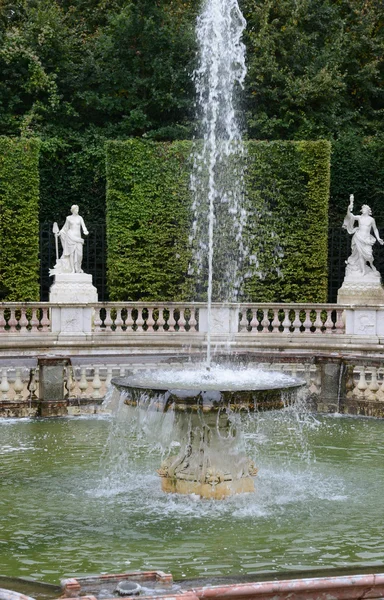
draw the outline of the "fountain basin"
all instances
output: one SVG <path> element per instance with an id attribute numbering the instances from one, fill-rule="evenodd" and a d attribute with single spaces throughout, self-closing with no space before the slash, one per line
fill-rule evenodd
<path id="1" fill-rule="evenodd" d="M 209 371 L 205 369 L 178 368 L 144 372 L 138 375 L 113 379 L 112 384 L 124 393 L 124 402 L 139 409 L 163 412 L 175 411 L 174 429 L 179 451 L 175 456 L 171 451 L 158 470 L 161 480 L 162 490 L 167 493 L 194 494 L 204 498 L 221 499 L 234 494 L 254 492 L 254 479 L 258 470 L 253 461 L 249 459 L 241 448 L 241 432 L 240 421 L 234 417 L 241 411 L 261 411 L 281 409 L 293 401 L 295 390 L 305 382 L 285 374 L 265 371 L 258 369 L 235 369 L 216 367 Z"/>

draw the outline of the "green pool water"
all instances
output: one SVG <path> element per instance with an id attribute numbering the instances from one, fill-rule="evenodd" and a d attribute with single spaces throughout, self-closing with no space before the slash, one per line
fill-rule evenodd
<path id="1" fill-rule="evenodd" d="M 288 412 L 245 417 L 245 442 L 249 454 L 260 468 L 256 493 L 237 496 L 220 502 L 162 494 L 156 470 L 161 460 L 161 449 L 132 433 L 124 421 L 117 427 L 109 417 L 50 420 L 5 420 L 0 422 L 0 575 L 12 577 L 29 577 L 56 584 L 61 577 L 109 572 L 159 569 L 172 573 L 175 579 L 204 577 L 239 576 L 270 572 L 373 566 L 379 568 L 384 562 L 384 421 L 354 418 L 302 416 Z"/>

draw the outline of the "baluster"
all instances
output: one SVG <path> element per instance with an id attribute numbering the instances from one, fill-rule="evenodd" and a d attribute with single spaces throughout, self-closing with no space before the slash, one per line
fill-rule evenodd
<path id="1" fill-rule="evenodd" d="M 94 377 L 92 382 L 92 386 L 93 390 L 92 396 L 95 400 L 101 397 L 100 393 L 100 389 L 102 385 L 100 378 L 100 372 L 99 374 L 100 368 L 95 366 L 94 371 Z"/>
<path id="2" fill-rule="evenodd" d="M 26 312 L 27 308 L 23 307 L 19 310 L 21 310 L 21 315 L 19 320 L 20 332 L 21 333 L 25 333 L 27 332 L 27 328 L 29 324 L 29 321 L 27 317 Z"/>
<path id="3" fill-rule="evenodd" d="M 105 382 L 106 390 L 110 386 L 113 374 L 113 367 L 109 365 L 108 367 L 107 365 L 107 373 Z"/>
<path id="4" fill-rule="evenodd" d="M 137 332 L 143 332 L 144 330 L 143 325 L 144 327 L 145 321 L 145 320 L 143 316 L 143 312 L 145 309 L 145 307 L 140 307 L 136 310 L 138 311 L 138 315 L 136 321 Z"/>
<path id="5" fill-rule="evenodd" d="M 313 325 L 315 328 L 315 333 L 322 333 L 323 323 L 321 316 L 322 310 L 323 309 L 316 309 L 316 316 L 315 321 Z"/>
<path id="6" fill-rule="evenodd" d="M 290 312 L 288 308 L 285 308 L 284 311 L 284 319 L 282 325 L 284 329 L 284 333 L 290 333 L 291 321 L 289 317 L 289 312 Z"/>
<path id="7" fill-rule="evenodd" d="M 50 317 L 49 313 L 50 309 L 48 307 L 44 307 L 42 308 L 41 309 L 41 331 L 45 332 L 50 330 Z M 33 318 L 32 320 L 32 325 L 33 323 Z M 36 312 L 37 314 L 37 310 L 36 308 Z"/>
<path id="8" fill-rule="evenodd" d="M 117 308 L 116 311 L 116 316 L 114 324 L 116 329 L 116 332 L 119 333 L 122 331 L 122 327 L 124 322 L 122 316 L 122 310 L 121 308 Z"/>
<path id="9" fill-rule="evenodd" d="M 359 373 L 359 378 L 358 382 L 353 391 L 353 395 L 360 398 L 363 398 L 366 390 L 368 386 L 366 381 L 365 374 L 365 367 L 361 366 Z"/>
<path id="10" fill-rule="evenodd" d="M 279 309 L 277 308 L 273 308 L 272 331 L 273 333 L 280 332 L 280 327 L 281 323 L 279 317 Z"/>
<path id="11" fill-rule="evenodd" d="M 336 309 L 336 320 L 334 332 L 335 333 L 341 334 L 345 332 L 344 311 L 343 309 Z"/>
<path id="12" fill-rule="evenodd" d="M 156 310 L 152 307 L 150 307 L 146 310 L 148 310 L 148 317 L 146 321 L 147 329 L 148 332 L 153 332 L 154 330 L 155 321 L 153 315 L 154 310 Z"/>
<path id="13" fill-rule="evenodd" d="M 80 392 L 81 397 L 86 397 L 86 393 L 88 388 L 88 382 L 86 376 L 86 367 L 81 367 L 80 376 L 79 386 Z"/>
<path id="14" fill-rule="evenodd" d="M 112 309 L 109 307 L 107 307 L 106 310 L 106 316 L 104 322 L 105 327 L 105 331 L 110 332 L 112 331 L 113 320 L 111 315 Z"/>
<path id="15" fill-rule="evenodd" d="M 40 322 L 39 316 L 38 313 L 39 309 L 36 307 L 35 306 L 32 310 L 31 321 L 31 329 L 33 332 L 37 332 L 39 330 Z"/>
<path id="16" fill-rule="evenodd" d="M 169 328 L 168 331 L 173 332 L 175 331 L 176 319 L 175 321 L 174 314 L 174 308 L 170 306 L 169 311 L 168 324 Z"/>
<path id="17" fill-rule="evenodd" d="M 0 308 L 0 333 L 5 331 L 5 327 L 7 323 L 6 324 L 5 314 L 4 314 L 6 309 L 2 308 Z"/>
<path id="18" fill-rule="evenodd" d="M 326 334 L 327 333 L 332 333 L 334 330 L 334 323 L 332 319 L 332 310 L 330 310 L 328 309 L 326 313 L 326 320 L 324 324 Z"/>
<path id="19" fill-rule="evenodd" d="M 268 309 L 264 309 L 263 312 L 263 316 L 261 322 L 262 329 L 262 333 L 269 333 L 269 329 L 270 323 L 268 316 Z"/>
<path id="20" fill-rule="evenodd" d="M 310 309 L 305 309 L 305 319 L 303 325 L 305 334 L 306 333 L 311 332 L 312 323 L 310 315 L 311 311 Z"/>
<path id="21" fill-rule="evenodd" d="M 372 401 L 376 401 L 377 397 L 377 393 L 379 389 L 379 387 L 377 379 L 377 368 L 372 366 L 371 371 L 371 380 L 366 391 L 365 392 L 365 398 L 368 400 Z"/>
<path id="22" fill-rule="evenodd" d="M 7 369 L 3 368 L 1 372 L 1 378 L 0 387 L 1 397 L 2 401 L 9 401 L 9 398 L 10 399 L 8 394 L 10 387 L 8 380 L 8 376 Z"/>
<path id="23" fill-rule="evenodd" d="M 300 318 L 300 309 L 295 309 L 294 312 L 294 320 L 292 325 L 296 334 L 296 332 L 300 333 L 301 331 L 301 326 L 302 324 Z"/>
<path id="24" fill-rule="evenodd" d="M 124 366 L 120 366 L 119 375 L 120 377 L 124 377 L 125 375 L 125 368 Z"/>
<path id="25" fill-rule="evenodd" d="M 125 323 L 126 327 L 126 331 L 132 331 L 134 324 L 134 320 L 132 314 L 132 308 L 128 307 L 126 309 L 127 311 L 127 315 Z"/>
<path id="26" fill-rule="evenodd" d="M 185 320 L 184 309 L 182 308 L 179 309 L 180 313 L 180 316 L 178 320 L 179 332 L 185 332 L 186 318 Z"/>
<path id="27" fill-rule="evenodd" d="M 102 327 L 101 310 L 100 308 L 95 308 L 94 321 L 94 330 L 95 332 L 102 331 Z"/>
<path id="28" fill-rule="evenodd" d="M 165 321 L 164 314 L 164 307 L 160 307 L 158 310 L 159 315 L 158 316 L 156 324 L 157 326 L 157 331 L 159 332 L 163 332 L 164 330 Z"/>
<path id="29" fill-rule="evenodd" d="M 240 311 L 239 330 L 239 332 L 242 332 L 247 330 L 248 322 L 246 318 L 246 308 L 241 306 Z"/>
<path id="30" fill-rule="evenodd" d="M 16 368 L 15 375 L 15 380 L 13 386 L 14 394 L 15 392 L 14 400 L 18 401 L 23 399 L 22 393 L 24 389 L 24 385 L 22 381 L 21 374 L 21 370 L 20 368 Z"/>
<path id="31" fill-rule="evenodd" d="M 8 323 L 9 328 L 9 332 L 13 332 L 17 331 L 17 326 L 18 322 L 16 316 L 16 310 L 15 308 L 11 308 L 10 311 L 10 317 Z"/>
<path id="32" fill-rule="evenodd" d="M 252 313 L 252 317 L 249 325 L 252 333 L 258 333 L 259 322 L 257 314 L 258 312 L 257 308 L 253 308 L 255 309 L 251 309 Z"/>

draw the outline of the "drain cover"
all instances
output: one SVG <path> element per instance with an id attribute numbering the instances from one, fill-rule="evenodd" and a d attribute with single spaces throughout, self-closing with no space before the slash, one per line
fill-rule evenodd
<path id="1" fill-rule="evenodd" d="M 141 586 L 137 583 L 136 582 L 124 581 L 120 581 L 117 585 L 115 591 L 116 592 L 121 596 L 129 596 L 136 595 L 140 594 L 141 590 Z"/>

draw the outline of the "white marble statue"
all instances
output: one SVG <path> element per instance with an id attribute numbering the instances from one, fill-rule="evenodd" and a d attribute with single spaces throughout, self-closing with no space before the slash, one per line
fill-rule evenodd
<path id="1" fill-rule="evenodd" d="M 361 209 L 361 215 L 356 215 L 352 214 L 354 202 L 354 196 L 350 194 L 350 201 L 343 224 L 343 228 L 347 229 L 348 233 L 352 234 L 351 249 L 351 254 L 346 262 L 346 279 L 351 278 L 371 276 L 380 279 L 380 275 L 373 263 L 373 246 L 376 240 L 383 246 L 384 242 L 380 237 L 374 218 L 372 216 L 372 211 L 368 205 L 363 205 Z M 357 221 L 358 227 L 354 226 Z M 373 231 L 374 236 L 370 234 Z"/>
<path id="2" fill-rule="evenodd" d="M 80 236 L 82 230 L 85 236 L 89 233 L 86 227 L 83 219 L 79 214 L 79 206 L 74 204 L 71 208 L 71 215 L 68 216 L 62 229 L 60 230 L 55 222 L 53 229 L 55 234 L 56 242 L 56 263 L 54 269 L 50 269 L 50 274 L 55 275 L 65 273 L 84 273 L 81 267 L 82 263 L 84 239 Z M 57 241 L 59 237 L 62 245 L 63 251 L 60 259 L 58 256 L 58 246 Z"/>

